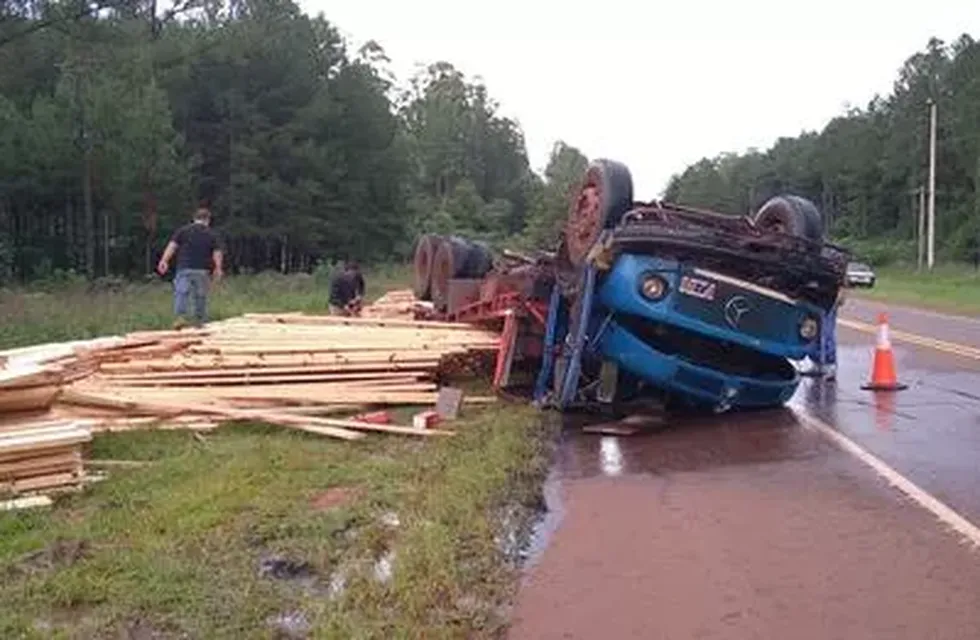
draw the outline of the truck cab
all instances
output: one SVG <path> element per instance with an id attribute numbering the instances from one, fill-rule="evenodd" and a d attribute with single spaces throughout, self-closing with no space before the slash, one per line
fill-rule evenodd
<path id="1" fill-rule="evenodd" d="M 776 196 L 752 216 L 726 215 L 663 202 L 633 203 L 631 182 L 627 168 L 610 161 L 598 161 L 589 168 L 578 199 L 572 205 L 559 252 L 565 270 L 564 300 L 569 309 L 563 356 L 582 359 L 573 369 L 583 378 L 574 385 L 581 389 L 605 387 L 594 399 L 609 402 L 634 399 L 645 394 L 663 396 L 716 411 L 780 406 L 792 396 L 801 380 L 793 363 L 809 355 L 820 335 L 822 318 L 838 299 L 848 253 L 824 241 L 821 217 L 813 204 L 796 196 Z M 592 270 L 591 291 L 583 291 L 584 272 Z M 562 377 L 569 367 L 563 362 L 556 368 Z M 581 343 L 581 355 L 573 354 L 575 343 Z M 575 403 L 567 393 L 560 403 Z M 588 309 L 580 308 L 584 296 Z"/>

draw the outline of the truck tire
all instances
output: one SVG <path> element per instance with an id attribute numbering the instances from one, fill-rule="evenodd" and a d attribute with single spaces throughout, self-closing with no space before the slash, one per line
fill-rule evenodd
<path id="1" fill-rule="evenodd" d="M 810 200 L 794 195 L 780 195 L 772 198 L 765 202 L 753 217 L 754 224 L 763 231 L 783 233 L 819 243 L 823 241 L 824 233 L 822 216 L 817 208 Z"/>
<path id="2" fill-rule="evenodd" d="M 439 235 L 431 234 L 423 234 L 417 241 L 413 260 L 414 280 L 413 291 L 416 298 L 420 300 L 431 300 L 431 289 L 432 267 L 434 255 L 442 239 Z"/>
<path id="3" fill-rule="evenodd" d="M 580 266 L 603 229 L 614 227 L 633 206 L 633 187 L 631 175 L 628 168 L 622 163 L 605 159 L 597 159 L 589 165 L 575 198 L 570 207 L 563 234 L 562 245 L 564 255 L 573 266 Z"/>
<path id="4" fill-rule="evenodd" d="M 448 301 L 449 280 L 464 277 L 471 246 L 465 239 L 455 236 L 448 236 L 439 242 L 433 257 L 431 273 L 431 300 L 439 311 L 445 310 Z"/>
<path id="5" fill-rule="evenodd" d="M 475 241 L 471 241 L 469 250 L 466 260 L 463 277 L 478 279 L 487 275 L 493 267 L 493 254 L 488 245 L 482 242 Z"/>

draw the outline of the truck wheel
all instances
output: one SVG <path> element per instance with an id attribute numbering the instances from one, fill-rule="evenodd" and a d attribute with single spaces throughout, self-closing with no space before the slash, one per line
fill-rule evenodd
<path id="1" fill-rule="evenodd" d="M 470 250 L 470 244 L 462 238 L 450 235 L 439 242 L 433 257 L 431 276 L 431 298 L 437 309 L 445 310 L 448 300 L 449 281 L 463 275 Z"/>
<path id="2" fill-rule="evenodd" d="M 626 212 L 633 207 L 633 188 L 631 175 L 628 168 L 623 164 L 612 160 L 600 159 L 591 163 L 587 170 L 574 201 L 571 204 L 563 235 L 563 247 L 565 255 L 573 266 L 580 266 L 603 229 L 615 226 Z"/>
<path id="3" fill-rule="evenodd" d="M 413 257 L 414 281 L 413 291 L 416 298 L 420 300 L 431 300 L 431 284 L 433 257 L 441 241 L 441 237 L 433 234 L 424 234 L 418 239 Z"/>
<path id="4" fill-rule="evenodd" d="M 753 218 L 754 224 L 763 231 L 782 233 L 806 239 L 815 242 L 822 242 L 824 233 L 822 216 L 817 208 L 810 200 L 794 195 L 784 195 L 771 198 L 758 210 Z"/>
<path id="5" fill-rule="evenodd" d="M 466 258 L 465 271 L 465 277 L 477 279 L 482 278 L 493 268 L 493 255 L 488 245 L 482 242 L 475 242 L 470 242 L 470 247 Z"/>

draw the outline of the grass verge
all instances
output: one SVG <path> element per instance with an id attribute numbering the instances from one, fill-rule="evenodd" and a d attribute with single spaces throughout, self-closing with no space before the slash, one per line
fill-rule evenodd
<path id="1" fill-rule="evenodd" d="M 172 288 L 169 283 L 156 279 L 145 283 L 123 282 L 37 286 L 31 289 L 0 289 L 0 350 L 40 343 L 92 338 L 135 330 L 169 328 L 172 323 Z M 311 312 L 327 312 L 329 289 L 326 273 L 315 277 L 307 274 L 287 275 L 269 272 L 250 276 L 229 277 L 216 286 L 209 301 L 211 319 L 218 320 L 250 312 L 306 311 Z M 408 268 L 393 267 L 365 272 L 368 299 L 374 298 L 391 289 L 408 287 L 411 280 Z"/>
<path id="2" fill-rule="evenodd" d="M 936 268 L 933 272 L 918 273 L 911 269 L 890 268 L 879 271 L 874 288 L 849 290 L 849 294 L 857 298 L 885 301 L 912 306 L 969 315 L 980 314 L 980 273 L 968 267 L 956 267 L 944 266 Z"/>
<path id="3" fill-rule="evenodd" d="M 143 637 L 241 638 L 307 635 L 314 637 L 493 637 L 503 628 L 518 568 L 499 541 L 512 534 L 501 515 L 517 506 L 525 525 L 539 500 L 550 435 L 532 409 L 520 405 L 472 410 L 456 425 L 458 436 L 422 441 L 384 436 L 349 444 L 269 426 L 225 427 L 201 439 L 184 432 L 146 432 L 98 436 L 93 445 L 93 458 L 151 460 L 151 465 L 110 471 L 110 477 L 84 493 L 63 498 L 50 510 L 0 514 L 0 637 L 74 638 Z"/>

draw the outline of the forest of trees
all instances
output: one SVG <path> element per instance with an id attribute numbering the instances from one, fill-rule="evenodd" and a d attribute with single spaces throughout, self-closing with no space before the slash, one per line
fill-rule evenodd
<path id="1" fill-rule="evenodd" d="M 382 48 L 372 41 L 353 52 L 327 18 L 306 16 L 292 0 L 181 0 L 165 11 L 153 0 L 0 0 L 0 283 L 74 272 L 90 276 L 148 274 L 174 226 L 185 223 L 200 202 L 211 206 L 233 270 L 309 270 L 319 261 L 353 256 L 367 263 L 406 256 L 418 231 L 454 231 L 493 240 L 547 241 L 564 212 L 565 192 L 587 163 L 580 151 L 559 142 L 544 177 L 530 170 L 522 132 L 516 122 L 500 116 L 485 86 L 466 78 L 448 62 L 435 62 L 404 83 L 395 83 Z"/>
<path id="2" fill-rule="evenodd" d="M 744 154 L 725 154 L 696 163 L 671 180 L 665 192 L 665 199 L 738 213 L 754 210 L 767 198 L 779 192 L 792 191 L 813 199 L 824 211 L 834 238 L 856 248 L 875 263 L 916 260 L 915 236 L 918 201 L 914 190 L 928 185 L 929 99 L 937 104 L 936 203 L 936 253 L 940 260 L 973 260 L 980 236 L 980 44 L 965 34 L 949 46 L 933 38 L 923 52 L 910 56 L 900 69 L 891 95 L 875 98 L 864 108 L 858 108 L 832 120 L 821 132 L 807 132 L 795 138 L 781 138 L 766 152 L 753 150 Z M 788 96 L 787 108 L 792 108 L 792 96 Z"/>
<path id="3" fill-rule="evenodd" d="M 543 176 L 531 170 L 520 125 L 500 115 L 486 88 L 443 61 L 435 61 L 412 78 L 394 79 L 382 47 L 372 41 L 354 51 L 324 16 L 309 17 L 291 0 L 180 0 L 164 11 L 155 0 L 0 0 L 0 284 L 72 272 L 91 276 L 148 274 L 172 230 L 202 202 L 212 207 L 232 270 L 307 271 L 319 262 L 352 256 L 369 263 L 404 258 L 419 231 L 453 232 L 521 245 L 551 242 L 565 213 L 568 193 L 586 165 L 585 155 L 568 144 L 557 142 Z M 940 259 L 969 258 L 980 235 L 980 44 L 965 35 L 949 47 L 935 40 L 904 63 L 892 94 L 832 120 L 822 132 L 780 139 L 770 150 L 701 160 L 670 180 L 665 198 L 735 213 L 747 212 L 778 191 L 793 191 L 812 198 L 828 213 L 835 238 L 876 249 L 875 259 L 913 259 L 915 189 L 926 183 L 929 97 L 938 102 L 937 246 Z"/>

